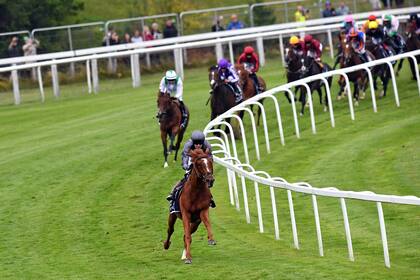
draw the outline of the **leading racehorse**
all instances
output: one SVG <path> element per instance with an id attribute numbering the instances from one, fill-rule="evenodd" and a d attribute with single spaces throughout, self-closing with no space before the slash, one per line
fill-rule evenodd
<path id="1" fill-rule="evenodd" d="M 167 159 L 168 154 L 175 150 L 175 155 L 174 159 L 176 162 L 179 148 L 183 138 L 185 132 L 188 125 L 188 121 L 187 119 L 185 127 L 181 127 L 182 119 L 182 115 L 179 102 L 176 98 L 171 98 L 169 93 L 158 92 L 158 96 L 157 103 L 159 111 L 158 112 L 157 117 L 160 123 L 161 141 L 162 141 L 164 158 L 165 160 L 164 165 L 165 169 L 168 166 Z M 167 146 L 167 138 L 169 135 L 170 141 L 169 152 Z M 185 109 L 188 116 L 187 117 L 189 120 L 189 112 L 187 107 L 185 105 Z M 176 135 L 177 137 L 176 145 L 174 147 L 174 142 Z"/>
<path id="2" fill-rule="evenodd" d="M 192 160 L 192 170 L 183 188 L 179 198 L 179 202 L 181 213 L 172 213 L 169 215 L 168 222 L 167 238 L 164 243 L 164 249 L 169 249 L 171 243 L 170 238 L 174 231 L 174 225 L 177 219 L 178 218 L 182 219 L 184 228 L 184 249 L 182 258 L 187 265 L 192 263 L 191 249 L 192 235 L 197 229 L 200 223 L 203 222 L 207 230 L 208 236 L 208 245 L 216 245 L 216 241 L 213 239 L 213 235 L 209 218 L 209 208 L 211 197 L 210 187 L 214 181 L 212 160 L 208 151 L 204 152 L 200 149 L 190 151 L 190 155 Z"/>

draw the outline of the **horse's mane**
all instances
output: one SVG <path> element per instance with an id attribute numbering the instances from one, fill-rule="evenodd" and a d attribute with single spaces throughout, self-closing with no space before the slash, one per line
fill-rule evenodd
<path id="1" fill-rule="evenodd" d="M 193 159 L 197 158 L 204 157 L 208 156 L 208 153 L 207 153 L 201 149 L 193 149 L 195 150 L 191 150 L 190 155 Z"/>

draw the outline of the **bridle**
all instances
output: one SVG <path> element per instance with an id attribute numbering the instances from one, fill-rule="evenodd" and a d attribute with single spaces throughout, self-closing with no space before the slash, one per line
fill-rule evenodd
<path id="1" fill-rule="evenodd" d="M 195 159 L 193 163 L 193 170 L 196 174 L 199 180 L 208 184 L 209 189 L 212 185 L 213 180 L 214 182 L 213 171 L 209 168 L 208 164 L 208 160 L 211 158 L 207 155 L 203 155 L 205 156 L 201 156 Z M 199 161 L 200 160 L 204 160 L 204 163 L 206 167 L 206 173 L 200 173 L 197 168 L 197 161 Z"/>

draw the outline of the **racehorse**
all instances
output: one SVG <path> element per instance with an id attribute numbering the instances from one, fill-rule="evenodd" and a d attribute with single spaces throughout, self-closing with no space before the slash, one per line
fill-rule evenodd
<path id="1" fill-rule="evenodd" d="M 291 48 L 287 48 L 286 51 L 286 57 L 285 57 L 287 76 L 287 82 L 289 83 L 300 79 L 303 77 L 302 68 L 302 56 L 297 53 L 296 51 Z M 299 100 L 302 102 L 302 92 L 303 88 L 300 86 L 296 87 L 294 92 L 295 96 L 296 96 L 298 90 L 300 89 L 301 92 Z M 285 92 L 285 95 L 290 104 L 291 100 L 289 96 L 288 92 Z M 296 97 L 294 97 L 295 102 L 296 101 Z"/>
<path id="2" fill-rule="evenodd" d="M 347 74 L 349 81 L 353 83 L 354 87 L 353 95 L 354 101 L 355 106 L 358 106 L 359 100 L 359 91 L 362 91 L 362 96 L 364 97 L 367 84 L 367 73 L 363 70 L 359 70 L 348 73 Z M 349 42 L 344 38 L 342 42 L 343 55 L 340 62 L 340 68 L 350 67 L 353 66 L 358 65 L 363 63 L 359 55 L 355 51 L 353 47 L 350 42 Z M 339 97 L 341 93 L 345 86 L 345 81 L 342 77 L 339 82 L 341 89 L 339 95 Z"/>
<path id="3" fill-rule="evenodd" d="M 389 48 L 393 50 L 391 51 L 395 54 L 400 54 L 406 52 L 406 45 L 402 45 L 404 46 L 400 49 L 398 49 L 396 44 L 391 37 L 387 36 L 386 37 L 384 42 L 388 47 Z M 399 73 L 403 65 L 404 59 L 400 59 L 399 62 L 395 63 L 397 66 L 396 76 L 399 76 Z M 391 47 L 392 46 L 394 47 Z"/>
<path id="4" fill-rule="evenodd" d="M 236 64 L 235 67 L 237 71 L 240 78 L 240 82 L 239 83 L 241 87 L 243 92 L 244 100 L 246 100 L 253 97 L 258 94 L 257 93 L 257 86 L 254 82 L 250 75 L 251 75 L 251 71 L 250 66 L 246 63 L 242 63 L 244 64 Z M 258 81 L 261 86 L 262 90 L 262 92 L 266 90 L 266 84 L 264 80 L 260 77 L 258 77 Z M 261 113 L 261 109 L 258 105 L 258 114 L 257 125 L 259 125 Z M 262 99 L 258 101 L 260 102 L 259 103 L 263 104 L 263 99 Z M 251 105 L 251 112 L 253 109 L 253 105 Z"/>
<path id="5" fill-rule="evenodd" d="M 233 88 L 229 84 L 225 83 L 219 79 L 217 66 L 211 66 L 209 69 L 209 78 L 210 86 L 213 92 L 210 98 L 211 106 L 211 120 L 215 119 L 218 116 L 222 114 L 236 105 L 235 94 Z M 239 115 L 242 120 L 244 113 L 242 110 Z M 228 134 L 230 132 L 227 126 L 224 131 Z M 230 123 L 230 118 L 226 118 L 226 122 Z"/>
<path id="6" fill-rule="evenodd" d="M 315 60 L 313 57 L 306 55 L 301 59 L 302 65 L 302 78 L 303 78 L 319 74 L 323 72 L 331 71 L 331 67 L 327 64 L 323 63 L 323 70 L 321 67 Z M 316 90 L 318 92 L 320 105 L 323 105 L 322 98 L 322 86 L 325 90 L 325 98 L 324 111 L 326 111 L 328 107 L 328 100 L 325 86 L 331 87 L 332 81 L 332 75 L 326 79 L 328 84 L 329 85 L 325 85 L 321 80 L 316 80 L 308 83 L 311 93 Z M 304 107 L 306 103 L 306 90 L 302 90 L 302 104 L 301 115 L 305 114 L 304 113 Z"/>
<path id="7" fill-rule="evenodd" d="M 406 41 L 407 50 L 408 52 L 420 49 L 420 41 L 417 34 L 416 35 L 415 25 L 413 24 L 408 24 L 407 27 L 405 34 L 406 33 L 407 40 Z M 409 58 L 409 62 L 412 74 L 412 78 L 413 80 L 417 79 L 415 67 L 414 63 L 411 58 L 410 60 Z M 417 56 L 416 57 L 417 63 L 420 63 L 420 55 L 419 55 Z"/>
<path id="8" fill-rule="evenodd" d="M 189 121 L 189 112 L 186 106 L 185 107 L 188 117 L 185 127 L 181 127 L 182 115 L 179 102 L 176 98 L 171 98 L 169 93 L 158 92 L 157 106 L 159 110 L 157 116 L 159 120 L 160 125 L 161 139 L 163 147 L 163 152 L 165 161 L 164 164 L 165 169 L 168 165 L 167 160 L 168 154 L 175 150 L 175 155 L 174 159 L 176 162 L 179 148 L 181 143 Z M 167 138 L 169 135 L 170 141 L 169 152 L 167 146 Z M 177 137 L 176 145 L 174 147 L 174 142 L 176 135 Z"/>
<path id="9" fill-rule="evenodd" d="M 214 240 L 211 226 L 209 218 L 209 206 L 211 197 L 211 193 L 209 188 L 212 184 L 214 180 L 213 173 L 213 166 L 211 158 L 208 151 L 203 152 L 201 149 L 191 150 L 189 154 L 192 159 L 192 170 L 183 188 L 179 198 L 180 209 L 181 213 L 172 213 L 169 215 L 168 222 L 167 238 L 164 243 L 164 249 L 169 249 L 171 243 L 170 238 L 174 231 L 174 225 L 178 217 L 183 221 L 184 231 L 184 249 L 182 258 L 187 265 L 192 263 L 191 251 L 190 249 L 192 239 L 191 235 L 196 231 L 202 220 L 207 230 L 208 236 L 208 245 L 216 245 L 216 241 Z"/>
<path id="10" fill-rule="evenodd" d="M 380 77 L 382 83 L 383 89 L 380 94 L 379 96 L 381 97 L 386 96 L 386 93 L 389 80 L 391 77 L 390 69 L 387 64 L 380 64 L 382 65 L 377 65 L 373 67 L 372 72 L 374 83 L 374 89 L 377 89 L 377 78 Z M 377 42 L 373 37 L 371 43 L 367 44 L 367 50 L 369 50 L 373 55 L 376 59 L 380 59 L 385 58 L 389 56 L 388 51 L 385 47 L 383 43 L 384 42 Z"/>

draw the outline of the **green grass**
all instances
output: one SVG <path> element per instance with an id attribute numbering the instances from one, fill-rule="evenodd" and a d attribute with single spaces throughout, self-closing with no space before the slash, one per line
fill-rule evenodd
<path id="1" fill-rule="evenodd" d="M 142 88 L 132 89 L 130 79 L 100 81 L 101 91 L 99 95 L 88 95 L 84 84 L 62 86 L 62 99 L 55 101 L 48 87 L 46 104 L 39 104 L 37 90 L 24 90 L 22 106 L 9 105 L 11 93 L 0 95 L 0 192 L 0 279 L 288 279 L 417 279 L 420 274 L 420 209 L 413 206 L 384 205 L 392 268 L 384 268 L 376 208 L 374 203 L 347 201 L 356 262 L 349 262 L 339 200 L 328 198 L 318 198 L 325 253 L 324 258 L 318 255 L 311 202 L 308 196 L 293 194 L 301 250 L 294 250 L 285 190 L 276 191 L 281 240 L 275 241 L 268 189 L 261 187 L 265 233 L 258 233 L 253 185 L 248 183 L 252 224 L 246 224 L 243 210 L 239 213 L 230 205 L 225 170 L 216 166 L 216 184 L 212 190 L 218 205 L 210 214 L 218 246 L 207 247 L 205 230 L 201 227 L 192 239 L 193 264 L 187 267 L 179 260 L 183 244 L 181 223 L 177 223 L 170 251 L 163 251 L 162 241 L 165 237 L 168 206 L 165 197 L 173 185 L 183 174 L 179 163 L 171 163 L 169 168 L 163 169 L 162 150 L 159 138 L 159 129 L 154 118 L 156 107 L 155 94 L 160 75 L 142 76 Z M 257 168 L 292 181 L 306 181 L 317 187 L 335 186 L 347 190 L 371 190 L 379 193 L 420 196 L 419 160 L 420 116 L 416 83 L 409 81 L 407 66 L 398 80 L 402 108 L 396 108 L 391 88 L 387 97 L 378 101 L 378 113 L 373 114 L 369 97 L 355 109 L 357 119 L 351 122 L 346 101 L 333 101 L 337 127 L 331 129 L 328 116 L 317 103 L 319 97 L 314 97 L 317 135 L 311 135 L 309 116 L 300 117 L 301 139 L 296 139 L 290 108 L 283 95 L 279 95 L 287 146 L 281 146 L 273 117 L 273 106 L 267 101 L 272 152 L 269 156 L 261 144 L 262 161 L 256 162 L 252 139 L 248 137 L 252 161 Z M 206 69 L 200 68 L 186 71 L 184 100 L 191 110 L 191 122 L 187 133 L 205 126 L 209 118 L 209 108 L 205 106 L 208 87 Z M 278 61 L 270 60 L 261 74 L 272 88 L 285 80 Z M 244 120 L 249 132 L 249 116 Z M 259 142 L 264 143 L 260 128 Z"/>

